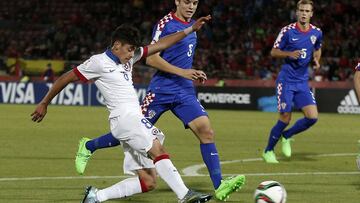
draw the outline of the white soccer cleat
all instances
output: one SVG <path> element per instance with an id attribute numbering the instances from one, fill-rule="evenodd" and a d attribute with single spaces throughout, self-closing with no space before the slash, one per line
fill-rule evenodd
<path id="1" fill-rule="evenodd" d="M 92 186 L 88 186 L 85 191 L 85 195 L 83 201 L 82 199 L 82 203 L 100 203 L 97 198 L 96 195 L 96 191 L 97 193 L 98 189 Z"/>

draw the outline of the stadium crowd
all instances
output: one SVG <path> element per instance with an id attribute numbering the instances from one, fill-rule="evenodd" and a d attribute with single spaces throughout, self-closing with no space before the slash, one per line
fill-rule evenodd
<path id="1" fill-rule="evenodd" d="M 0 1 L 0 55 L 3 61 L 9 57 L 20 57 L 26 59 L 57 59 L 80 62 L 93 54 L 103 52 L 108 45 L 111 30 L 123 23 L 131 23 L 137 26 L 144 37 L 144 44 L 150 41 L 152 29 L 155 23 L 173 8 L 173 0 L 152 1 L 140 0 L 125 0 L 121 1 L 111 0 L 98 1 L 80 0 L 45 1 L 41 0 L 25 0 L 11 1 Z M 214 77 L 244 79 L 275 79 L 281 65 L 281 61 L 271 58 L 269 53 L 281 27 L 296 21 L 295 10 L 296 1 L 280 0 L 225 0 L 221 1 L 211 0 L 200 0 L 197 16 L 202 16 L 210 13 L 213 17 L 212 21 L 207 28 L 198 33 L 198 45 L 195 60 L 196 68 L 205 70 L 209 78 Z M 322 29 L 324 35 L 323 44 L 322 65 L 321 69 L 311 73 L 311 79 L 319 81 L 341 81 L 353 78 L 353 71 L 359 57 L 360 48 L 360 15 L 359 10 L 360 2 L 355 0 L 336 1 L 332 0 L 317 0 L 315 6 L 315 13 L 312 24 Z M 135 75 L 141 76 L 147 82 L 153 73 L 145 68 L 139 68 Z M 0 69 L 6 69 L 4 61 L 0 62 Z M 143 62 L 139 67 L 145 67 Z"/>

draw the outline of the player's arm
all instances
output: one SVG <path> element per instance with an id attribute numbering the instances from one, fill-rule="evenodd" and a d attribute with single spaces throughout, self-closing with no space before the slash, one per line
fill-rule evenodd
<path id="1" fill-rule="evenodd" d="M 158 52 L 168 48 L 184 38 L 189 34 L 196 31 L 200 30 L 203 25 L 212 18 L 211 17 L 209 14 L 208 16 L 199 18 L 192 26 L 187 28 L 182 31 L 169 35 L 160 39 L 157 43 L 149 45 L 148 46 L 148 56 L 152 55 Z"/>
<path id="2" fill-rule="evenodd" d="M 203 71 L 199 70 L 191 69 L 183 69 L 173 65 L 169 63 L 161 57 L 159 53 L 150 56 L 146 58 L 146 64 L 151 66 L 161 71 L 181 76 L 182 77 L 192 80 L 199 80 L 203 81 L 207 80 L 207 76 L 206 75 Z"/>
<path id="3" fill-rule="evenodd" d="M 285 58 L 289 57 L 294 59 L 298 59 L 299 58 L 301 54 L 301 50 L 289 51 L 283 51 L 277 48 L 272 48 L 272 49 L 270 53 L 271 56 L 277 58 Z"/>
<path id="4" fill-rule="evenodd" d="M 354 78 L 354 84 L 355 88 L 358 98 L 359 102 L 360 100 L 360 71 L 357 70 L 355 73 Z"/>
<path id="5" fill-rule="evenodd" d="M 322 52 L 320 47 L 319 49 L 313 52 L 313 60 L 315 64 L 315 69 L 321 68 L 320 67 L 320 62 L 321 54 Z"/>
<path id="6" fill-rule="evenodd" d="M 73 82 L 79 80 L 78 76 L 75 74 L 73 70 L 71 70 L 66 73 L 62 75 L 55 81 L 53 85 L 42 100 L 37 106 L 35 110 L 31 115 L 34 122 L 41 122 L 42 120 L 45 116 L 47 112 L 47 107 L 48 105 L 51 101 L 65 86 L 71 82 Z"/>

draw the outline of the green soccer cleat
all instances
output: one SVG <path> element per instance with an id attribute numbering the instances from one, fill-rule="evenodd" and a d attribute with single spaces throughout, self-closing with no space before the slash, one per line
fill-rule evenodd
<path id="1" fill-rule="evenodd" d="M 245 183 L 245 176 L 243 175 L 236 175 L 238 176 L 229 177 L 223 180 L 222 180 L 220 185 L 215 191 L 215 196 L 218 200 L 225 201 L 228 199 L 230 194 L 234 192 L 239 190 Z"/>
<path id="2" fill-rule="evenodd" d="M 275 151 L 266 151 L 268 152 L 263 152 L 262 156 L 265 162 L 268 163 L 279 163 L 277 159 L 276 160 L 276 156 L 274 152 Z"/>
<path id="3" fill-rule="evenodd" d="M 76 155 L 75 164 L 76 171 L 81 175 L 84 173 L 87 163 L 92 154 L 91 153 L 86 147 L 86 142 L 90 140 L 91 139 L 87 138 L 83 137 L 85 138 L 81 138 L 79 142 L 78 150 Z"/>
<path id="4" fill-rule="evenodd" d="M 282 138 L 282 153 L 283 153 L 285 157 L 291 157 L 292 152 L 291 149 L 291 143 L 289 142 L 294 141 L 291 138 L 287 139 L 283 137 Z"/>

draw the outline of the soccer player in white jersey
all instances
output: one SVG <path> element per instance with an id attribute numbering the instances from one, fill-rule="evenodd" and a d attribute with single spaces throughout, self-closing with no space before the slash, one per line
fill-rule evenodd
<path id="1" fill-rule="evenodd" d="M 92 203 L 103 202 L 110 199 L 114 199 L 126 197 L 139 193 L 143 193 L 153 189 L 155 184 L 154 174 L 157 172 L 160 176 L 176 194 L 180 202 L 205 202 L 211 199 L 211 195 L 199 193 L 188 189 L 185 185 L 179 173 L 172 163 L 167 153 L 160 142 L 164 139 L 163 133 L 149 122 L 141 113 L 137 95 L 133 86 L 132 75 L 133 64 L 143 58 L 156 53 L 169 47 L 184 38 L 189 34 L 200 29 L 205 22 L 211 19 L 210 15 L 199 19 L 190 27 L 161 39 L 157 43 L 140 48 L 140 36 L 139 32 L 136 28 L 126 25 L 118 27 L 112 34 L 110 48 L 101 54 L 94 55 L 77 67 L 59 77 L 31 115 L 34 122 L 41 122 L 46 114 L 48 105 L 51 101 L 66 85 L 79 79 L 83 81 L 93 80 L 103 96 L 104 96 L 106 105 L 110 113 L 109 117 L 111 133 L 119 140 L 124 151 L 131 152 L 133 156 L 124 160 L 124 172 L 138 176 L 128 178 L 110 187 L 100 190 L 90 185 L 86 190 L 85 196 L 82 202 L 87 203 Z"/>

